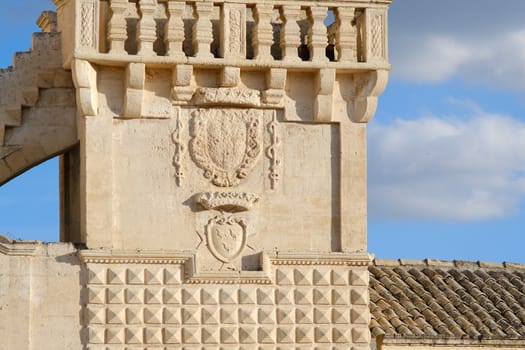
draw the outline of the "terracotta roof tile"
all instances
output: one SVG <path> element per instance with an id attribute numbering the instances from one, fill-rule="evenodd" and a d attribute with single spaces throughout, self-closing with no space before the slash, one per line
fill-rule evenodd
<path id="1" fill-rule="evenodd" d="M 439 337 L 465 339 L 525 339 L 525 265 L 510 263 L 503 264 L 482 262 L 429 260 L 420 261 L 400 259 L 398 260 L 375 260 L 370 267 L 370 308 L 372 316 L 370 328 L 374 336 L 399 337 L 425 337 L 432 338 Z"/>

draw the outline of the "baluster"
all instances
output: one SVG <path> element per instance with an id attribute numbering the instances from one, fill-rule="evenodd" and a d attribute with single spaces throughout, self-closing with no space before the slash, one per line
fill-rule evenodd
<path id="1" fill-rule="evenodd" d="M 336 12 L 336 39 L 335 45 L 337 53 L 336 60 L 339 61 L 346 61 L 357 62 L 357 33 L 356 28 L 352 24 L 355 19 L 355 9 L 350 7 L 339 7 Z"/>
<path id="2" fill-rule="evenodd" d="M 283 30 L 281 32 L 281 49 L 284 60 L 289 61 L 300 61 L 297 49 L 300 43 L 300 29 L 297 23 L 297 20 L 301 10 L 299 6 L 291 5 L 286 5 L 282 7 L 282 15 L 285 21 Z"/>
<path id="3" fill-rule="evenodd" d="M 154 14 L 157 6 L 157 0 L 139 0 L 139 8 L 141 15 L 138 26 L 138 53 L 141 55 L 155 55 L 153 48 L 153 44 L 157 38 L 156 27 L 156 23 L 154 18 Z"/>
<path id="4" fill-rule="evenodd" d="M 327 7 L 316 7 L 312 6 L 308 12 L 308 16 L 311 23 L 308 33 L 308 46 L 310 53 L 310 61 L 328 61 L 328 58 L 326 56 L 326 48 L 328 43 L 327 30 L 324 24 L 324 20 L 326 17 L 328 9 Z"/>
<path id="5" fill-rule="evenodd" d="M 184 23 L 182 18 L 185 5 L 185 3 L 177 0 L 169 0 L 167 6 L 169 18 L 165 26 L 165 42 L 167 54 L 168 56 L 178 58 L 185 58 L 185 55 L 182 49 L 182 44 L 184 40 Z"/>
<path id="6" fill-rule="evenodd" d="M 213 9 L 213 2 L 196 2 L 195 4 L 197 16 L 197 19 L 193 28 L 193 44 L 195 52 L 195 57 L 204 58 L 214 58 L 210 50 L 210 46 L 213 40 L 213 29 L 211 20 L 211 16 Z"/>
<path id="7" fill-rule="evenodd" d="M 128 7 L 128 0 L 111 0 L 110 5 L 112 13 L 109 23 L 108 28 L 108 39 L 110 46 L 110 54 L 127 54 L 125 50 L 125 42 L 127 38 L 127 24 L 125 16 L 125 13 Z"/>
<path id="8" fill-rule="evenodd" d="M 273 43 L 273 28 L 271 22 L 273 11 L 273 5 L 269 4 L 257 4 L 255 8 L 254 15 L 256 22 L 253 33 L 254 58 L 261 60 L 272 60 L 271 51 L 271 47 Z"/>

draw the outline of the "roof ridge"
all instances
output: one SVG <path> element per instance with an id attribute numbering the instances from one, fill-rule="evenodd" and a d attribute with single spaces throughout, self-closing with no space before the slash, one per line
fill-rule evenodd
<path id="1" fill-rule="evenodd" d="M 415 266 L 436 267 L 459 268 L 475 268 L 498 269 L 525 269 L 525 264 L 519 263 L 505 262 L 474 261 L 454 259 L 456 260 L 447 260 L 426 258 L 422 260 L 412 259 L 405 259 L 401 258 L 397 259 L 388 259 L 374 258 L 371 265 L 387 267 L 406 266 Z"/>

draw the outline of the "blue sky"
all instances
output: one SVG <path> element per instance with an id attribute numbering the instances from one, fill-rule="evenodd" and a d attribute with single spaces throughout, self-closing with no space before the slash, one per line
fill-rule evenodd
<path id="1" fill-rule="evenodd" d="M 393 3 L 390 13 L 390 56 L 393 67 L 388 88 L 381 97 L 377 115 L 369 125 L 369 251 L 382 258 L 427 258 L 525 262 L 525 23 L 523 19 L 525 0 L 398 0 Z M 50 241 L 58 239 L 58 161 L 52 160 L 30 171 L 0 188 L 0 231 L 16 238 Z M 10 66 L 13 52 L 28 50 L 32 32 L 37 30 L 34 22 L 41 10 L 54 8 L 48 0 L 20 0 L 4 4 L 0 17 L 0 67 Z"/>

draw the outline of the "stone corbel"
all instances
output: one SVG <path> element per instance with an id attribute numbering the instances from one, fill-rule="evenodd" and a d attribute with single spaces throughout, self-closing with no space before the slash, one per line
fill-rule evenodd
<path id="1" fill-rule="evenodd" d="M 386 87 L 388 80 L 388 70 L 377 70 L 364 73 L 355 74 L 355 97 L 353 105 L 353 111 L 351 111 L 350 116 L 353 122 L 362 123 L 367 123 L 374 117 L 377 107 L 378 96 L 383 92 Z"/>
<path id="2" fill-rule="evenodd" d="M 177 65 L 173 71 L 173 78 L 172 76 L 173 84 L 172 97 L 176 102 L 183 103 L 189 102 L 192 98 L 194 93 L 194 89 L 191 85 L 191 83 L 193 72 L 193 66 L 189 65 Z"/>
<path id="3" fill-rule="evenodd" d="M 77 104 L 82 115 L 87 116 L 96 116 L 98 113 L 98 102 L 97 79 L 97 71 L 88 61 L 82 60 L 75 60 L 72 66 L 73 78 L 76 89 L 77 97 Z"/>
<path id="4" fill-rule="evenodd" d="M 322 69 L 316 74 L 315 83 L 317 93 L 317 97 L 314 104 L 314 120 L 318 122 L 328 122 L 332 121 L 333 115 L 333 93 L 335 81 L 335 69 Z"/>
<path id="5" fill-rule="evenodd" d="M 282 101 L 285 94 L 284 90 L 285 88 L 287 74 L 287 70 L 280 68 L 273 68 L 266 72 L 266 90 L 262 93 L 263 102 L 268 104 L 275 105 L 279 105 Z"/>
<path id="6" fill-rule="evenodd" d="M 235 87 L 239 84 L 240 80 L 240 68 L 238 67 L 224 67 L 221 72 L 220 81 L 221 79 L 221 86 L 224 87 Z"/>
<path id="7" fill-rule="evenodd" d="M 142 115 L 142 110 L 144 97 L 145 77 L 145 64 L 141 63 L 130 63 L 127 68 L 126 73 L 126 95 L 124 103 L 124 116 L 128 118 L 140 118 Z"/>

